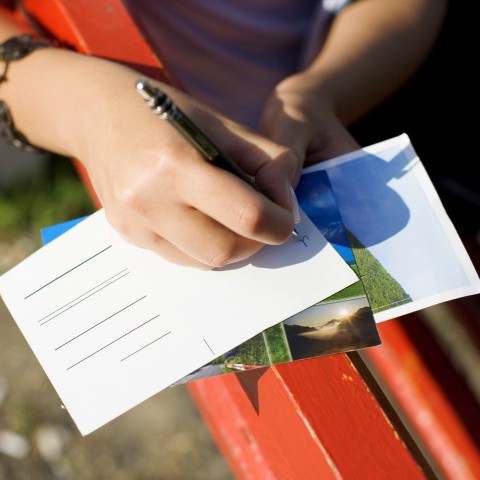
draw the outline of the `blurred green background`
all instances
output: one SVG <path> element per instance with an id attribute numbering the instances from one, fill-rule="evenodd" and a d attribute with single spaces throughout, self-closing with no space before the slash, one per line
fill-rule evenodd
<path id="1" fill-rule="evenodd" d="M 55 155 L 51 155 L 35 159 L 42 164 L 32 171 L 32 175 L 21 178 L 14 179 L 0 190 L 0 230 L 2 237 L 16 238 L 21 233 L 40 239 L 39 234 L 41 228 L 94 212 L 94 207 L 82 184 L 79 180 L 72 164 L 68 159 Z"/>

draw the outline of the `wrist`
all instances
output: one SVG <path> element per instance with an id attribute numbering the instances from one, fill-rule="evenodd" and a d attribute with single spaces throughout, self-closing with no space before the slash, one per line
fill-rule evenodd
<path id="1" fill-rule="evenodd" d="M 0 65 L 3 64 L 3 70 L 0 70 L 0 85 L 8 81 L 8 72 L 11 63 L 22 59 L 38 49 L 53 46 L 53 42 L 43 37 L 29 34 L 13 35 L 0 44 Z M 0 139 L 4 141 L 8 144 L 27 151 L 41 153 L 42 150 L 32 145 L 28 140 L 25 135 L 16 128 L 10 109 L 6 103 L 0 99 Z"/>
<path id="2" fill-rule="evenodd" d="M 82 150 L 88 134 L 102 118 L 100 105 L 108 95 L 107 84 L 120 84 L 122 75 L 117 73 L 129 70 L 118 64 L 72 51 L 58 48 L 49 48 L 36 51 L 9 66 L 8 81 L 2 84 L 0 92 L 1 98 L 9 105 L 15 124 L 35 146 L 64 155 L 76 157 Z"/>

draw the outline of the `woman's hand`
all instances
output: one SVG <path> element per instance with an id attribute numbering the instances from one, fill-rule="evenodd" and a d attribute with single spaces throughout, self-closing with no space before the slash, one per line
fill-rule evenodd
<path id="1" fill-rule="evenodd" d="M 76 123 L 79 134 L 75 139 L 74 156 L 84 164 L 109 222 L 129 242 L 154 251 L 172 262 L 207 269 L 219 267 L 248 258 L 265 244 L 280 244 L 287 240 L 293 229 L 293 222 L 290 190 L 296 171 L 296 157 L 290 150 L 225 118 L 172 87 L 151 82 L 171 97 L 180 108 L 228 155 L 248 174 L 253 176 L 265 195 L 260 194 L 239 178 L 210 164 L 172 125 L 156 116 L 136 91 L 137 74 L 129 69 L 99 61 L 96 79 L 82 95 L 86 106 Z"/>

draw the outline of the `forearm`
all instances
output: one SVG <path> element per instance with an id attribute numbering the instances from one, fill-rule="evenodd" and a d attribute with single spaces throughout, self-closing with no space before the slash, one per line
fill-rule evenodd
<path id="1" fill-rule="evenodd" d="M 359 0 L 342 10 L 335 20 L 323 49 L 303 75 L 302 81 L 312 92 L 328 102 L 340 120 L 347 125 L 356 120 L 394 92 L 414 74 L 426 58 L 436 39 L 445 15 L 447 0 Z"/>

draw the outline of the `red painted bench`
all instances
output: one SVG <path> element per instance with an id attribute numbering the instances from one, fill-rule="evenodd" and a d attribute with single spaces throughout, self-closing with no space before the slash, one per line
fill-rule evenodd
<path id="1" fill-rule="evenodd" d="M 382 345 L 359 352 L 333 355 L 191 382 L 188 388 L 221 450 L 238 479 L 383 479 L 396 480 L 434 478 L 457 480 L 472 480 L 480 478 L 480 418 L 478 401 L 446 356 L 425 320 L 425 311 L 379 324 Z M 119 0 L 25 0 L 24 5 L 31 16 L 53 35 L 84 53 L 100 56 L 131 65 L 153 77 L 169 81 L 169 77 Z M 470 337 L 478 339 L 479 298 L 471 297 L 442 305 L 442 313 L 447 312 Z M 476 265 L 480 265 L 480 248 L 469 236 L 464 241 Z M 73 159 L 80 175 L 93 198 L 98 202 L 80 163 Z M 20 21 L 25 18 L 19 9 L 17 16 Z"/>

